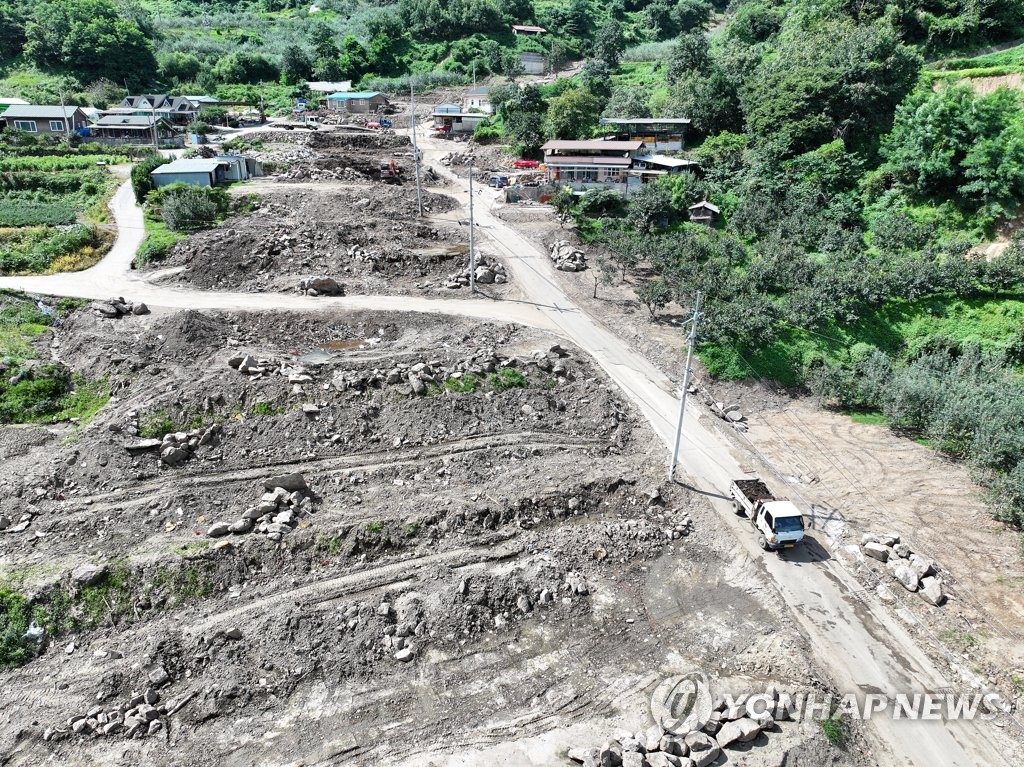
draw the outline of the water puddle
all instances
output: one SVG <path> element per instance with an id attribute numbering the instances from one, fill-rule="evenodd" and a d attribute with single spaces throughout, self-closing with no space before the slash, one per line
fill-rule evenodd
<path id="1" fill-rule="evenodd" d="M 380 343 L 380 338 L 366 339 L 340 340 L 326 342 L 323 347 L 308 352 L 299 356 L 298 362 L 308 364 L 325 364 L 341 356 L 339 352 L 367 349 Z"/>

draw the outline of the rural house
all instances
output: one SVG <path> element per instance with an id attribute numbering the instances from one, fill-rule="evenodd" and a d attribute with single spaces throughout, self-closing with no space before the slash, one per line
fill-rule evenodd
<path id="1" fill-rule="evenodd" d="M 713 225 L 715 218 L 720 212 L 719 208 L 706 200 L 704 200 L 689 207 L 689 218 L 691 222 L 705 225 L 709 227 Z"/>
<path id="2" fill-rule="evenodd" d="M 696 161 L 662 155 L 651 155 L 634 163 L 634 169 L 645 173 L 645 180 L 648 176 L 669 175 L 676 175 L 686 172 L 698 174 L 702 171 L 700 164 Z"/>
<path id="3" fill-rule="evenodd" d="M 167 164 L 158 167 L 151 172 L 154 187 L 158 188 L 177 183 L 181 183 L 198 186 L 212 187 L 227 180 L 233 163 L 225 158 L 215 158 L 211 159 L 195 158 L 193 159 L 179 159 Z"/>
<path id="4" fill-rule="evenodd" d="M 174 131 L 169 122 L 153 115 L 138 116 L 134 115 L 111 115 L 107 114 L 90 127 L 86 135 L 99 143 L 114 145 L 122 144 L 153 145 L 155 133 L 160 145 L 170 145 L 183 146 L 182 137 Z"/>
<path id="5" fill-rule="evenodd" d="M 373 91 L 355 91 L 351 92 L 336 92 L 327 97 L 327 102 L 330 109 L 351 114 L 364 114 L 375 113 L 389 105 L 388 99 L 381 93 Z"/>
<path id="6" fill-rule="evenodd" d="M 493 113 L 493 108 L 489 100 L 489 92 L 490 88 L 487 86 L 476 86 L 468 94 L 464 107 L 466 112 L 477 111 L 489 114 Z"/>
<path id="7" fill-rule="evenodd" d="M 679 151 L 684 148 L 686 130 L 692 121 L 685 118 L 612 118 L 600 118 L 599 124 L 609 131 L 606 138 L 622 141 L 642 141 L 654 151 Z"/>
<path id="8" fill-rule="evenodd" d="M 185 125 L 194 120 L 199 110 L 198 106 L 185 96 L 170 96 L 159 94 L 128 96 L 114 109 L 106 110 L 105 115 L 129 115 L 136 116 L 153 115 L 164 120 L 173 125 Z"/>
<path id="9" fill-rule="evenodd" d="M 548 30 L 540 26 L 530 25 L 510 25 L 514 35 L 533 36 L 545 34 Z"/>
<path id="10" fill-rule="evenodd" d="M 459 106 L 454 104 L 440 104 L 432 111 L 434 130 L 452 134 L 463 134 L 472 133 L 481 122 L 487 119 L 487 115 L 475 112 L 463 112 Z"/>
<path id="11" fill-rule="evenodd" d="M 71 106 L 22 105 L 14 104 L 8 106 L 0 115 L 0 119 L 7 127 L 24 131 L 33 134 L 65 136 L 88 126 L 88 118 L 80 107 Z"/>
<path id="12" fill-rule="evenodd" d="M 548 183 L 570 186 L 574 191 L 605 187 L 627 194 L 629 187 L 641 185 L 641 178 L 631 172 L 635 163 L 641 163 L 650 155 L 643 141 L 562 141 L 548 141 L 541 148 L 545 156 L 545 164 Z"/>

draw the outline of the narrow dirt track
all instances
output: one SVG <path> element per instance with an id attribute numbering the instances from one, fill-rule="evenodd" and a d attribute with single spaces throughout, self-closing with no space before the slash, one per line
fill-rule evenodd
<path id="1" fill-rule="evenodd" d="M 121 294 L 155 307 L 263 311 L 379 310 L 425 312 L 517 322 L 553 331 L 586 350 L 642 411 L 666 446 L 673 440 L 678 401 L 674 382 L 616 334 L 575 305 L 562 290 L 547 255 L 489 211 L 490 191 L 478 189 L 477 219 L 481 232 L 504 260 L 522 297 L 518 300 L 444 299 L 368 296 L 328 299 L 272 294 L 223 293 L 169 288 L 147 283 L 129 269 L 143 235 L 142 214 L 127 183 L 120 188 L 111 205 L 120 233 L 111 251 L 101 263 L 83 272 L 41 277 L 0 278 L 0 287 L 44 294 L 101 298 Z M 912 693 L 951 688 L 958 680 L 947 680 L 910 634 L 873 595 L 863 593 L 862 587 L 828 552 L 828 546 L 812 536 L 804 550 L 782 556 L 761 553 L 745 522 L 736 518 L 724 493 L 731 479 L 742 475 L 743 456 L 735 456 L 728 443 L 704 422 L 704 414 L 694 405 L 688 411 L 680 462 L 691 486 L 706 495 L 752 560 L 762 562 L 767 576 L 791 609 L 794 619 L 809 638 L 819 665 L 829 670 L 840 693 L 875 691 Z M 868 731 L 878 765 L 955 766 L 1016 764 L 1010 741 L 992 723 L 893 720 L 875 716 Z M 449 143 L 429 138 L 419 143 L 427 162 L 441 168 L 437 160 L 452 148 Z M 465 208 L 468 203 L 467 183 L 451 174 L 457 185 L 437 191 L 454 196 Z"/>

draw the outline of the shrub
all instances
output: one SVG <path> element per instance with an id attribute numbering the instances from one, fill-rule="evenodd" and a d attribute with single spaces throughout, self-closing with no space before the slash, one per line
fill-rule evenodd
<path id="1" fill-rule="evenodd" d="M 163 203 L 161 214 L 164 222 L 171 231 L 186 232 L 208 228 L 216 222 L 218 215 L 218 204 L 205 188 L 197 187 L 187 187 L 167 196 Z"/>
<path id="2" fill-rule="evenodd" d="M 491 375 L 490 380 L 491 385 L 496 392 L 501 392 L 516 388 L 527 388 L 529 384 L 528 380 L 524 374 L 517 370 L 510 368 L 505 368 Z"/>
<path id="3" fill-rule="evenodd" d="M 170 160 L 161 156 L 153 156 L 134 166 L 131 172 L 131 179 L 133 190 L 137 203 L 141 204 L 145 202 L 147 195 L 154 189 L 152 181 L 151 173 L 154 169 L 170 162 Z"/>
<path id="4" fill-rule="evenodd" d="M 161 260 L 166 257 L 172 247 L 182 239 L 182 235 L 171 231 L 161 224 L 152 224 L 147 222 L 147 233 L 136 254 L 134 261 L 135 267 L 140 267 L 152 262 Z"/>

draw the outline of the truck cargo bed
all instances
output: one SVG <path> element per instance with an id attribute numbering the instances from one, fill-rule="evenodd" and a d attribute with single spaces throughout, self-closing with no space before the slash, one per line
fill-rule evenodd
<path id="1" fill-rule="evenodd" d="M 738 490 L 752 503 L 759 501 L 769 501 L 774 500 L 774 496 L 762 480 L 756 479 L 741 479 L 733 481 Z"/>

